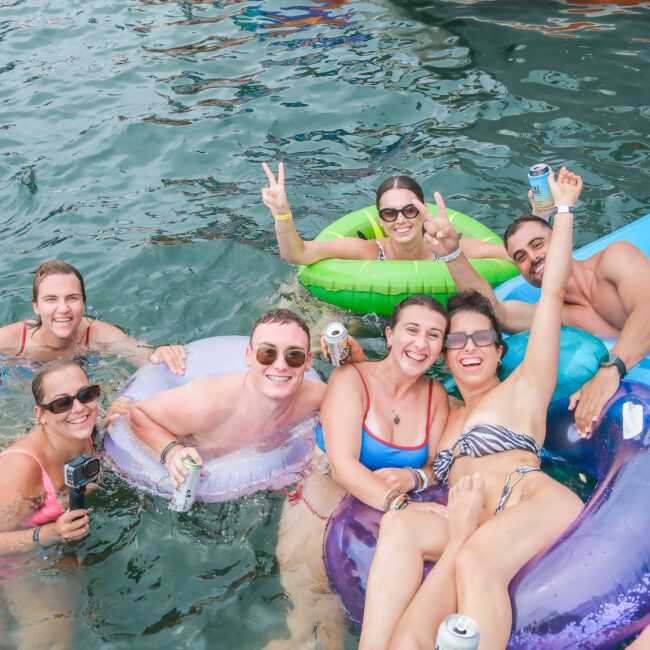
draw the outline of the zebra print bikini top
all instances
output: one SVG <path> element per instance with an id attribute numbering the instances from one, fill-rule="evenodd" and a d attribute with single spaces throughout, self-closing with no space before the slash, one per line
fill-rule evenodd
<path id="1" fill-rule="evenodd" d="M 442 450 L 436 454 L 433 465 L 434 474 L 441 485 L 448 485 L 450 469 L 457 458 L 463 456 L 469 456 L 477 458 L 505 451 L 517 449 L 528 451 L 534 454 L 541 460 L 541 449 L 533 438 L 527 435 L 516 432 L 499 425 L 476 425 L 463 433 L 451 449 Z"/>

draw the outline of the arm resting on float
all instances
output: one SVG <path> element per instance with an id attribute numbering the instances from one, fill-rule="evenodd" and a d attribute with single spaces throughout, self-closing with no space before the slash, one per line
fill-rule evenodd
<path id="1" fill-rule="evenodd" d="M 359 462 L 363 422 L 365 410 L 365 397 L 358 373 L 350 366 L 335 369 L 331 376 L 321 408 L 321 418 L 326 448 L 326 452 L 333 479 L 347 491 L 366 504 L 378 510 L 382 510 L 385 497 L 389 489 L 380 477 Z"/>
<path id="2" fill-rule="evenodd" d="M 481 240 L 468 237 L 460 240 L 460 248 L 468 259 L 503 259 L 508 261 L 512 261 L 505 248 L 502 244 L 497 244 Z"/>

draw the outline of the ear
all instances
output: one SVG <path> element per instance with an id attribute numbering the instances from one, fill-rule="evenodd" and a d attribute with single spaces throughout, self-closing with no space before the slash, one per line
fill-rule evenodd
<path id="1" fill-rule="evenodd" d="M 37 405 L 34 405 L 34 412 L 36 419 L 39 424 L 43 424 L 40 419 L 44 416 L 44 409 L 43 409 Z"/>
<path id="2" fill-rule="evenodd" d="M 32 301 L 32 307 L 35 314 L 40 316 L 39 310 L 36 301 Z"/>
<path id="3" fill-rule="evenodd" d="M 247 345 L 245 351 L 245 363 L 248 368 L 250 368 L 252 360 L 252 349 L 250 345 Z"/>
<path id="4" fill-rule="evenodd" d="M 392 336 L 393 336 L 391 328 L 387 326 L 385 329 L 385 333 L 387 344 L 389 350 L 392 346 Z"/>
<path id="5" fill-rule="evenodd" d="M 310 370 L 312 362 L 312 355 L 311 351 L 308 351 L 306 357 L 306 364 L 305 362 L 304 368 L 305 372 L 309 370 Z"/>

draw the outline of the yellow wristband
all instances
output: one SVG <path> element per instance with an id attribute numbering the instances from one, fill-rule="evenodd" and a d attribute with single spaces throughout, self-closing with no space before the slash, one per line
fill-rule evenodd
<path id="1" fill-rule="evenodd" d="M 289 220 L 292 219 L 292 214 L 290 210 L 288 213 L 284 214 L 273 214 L 274 219 L 277 221 Z"/>

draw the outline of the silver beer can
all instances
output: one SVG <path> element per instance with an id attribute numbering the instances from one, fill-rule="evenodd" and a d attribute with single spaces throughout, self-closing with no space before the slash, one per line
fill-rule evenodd
<path id="1" fill-rule="evenodd" d="M 348 337 L 348 332 L 344 325 L 338 322 L 332 322 L 325 327 L 324 332 L 324 337 L 330 357 L 330 363 L 334 366 L 341 366 L 348 362 L 350 357 L 350 349 L 347 343 Z"/>
<path id="2" fill-rule="evenodd" d="M 480 637 L 477 623 L 472 618 L 458 614 L 453 614 L 448 616 L 441 624 L 439 628 L 435 646 L 435 650 L 474 650 L 478 649 Z"/>
<path id="3" fill-rule="evenodd" d="M 175 488 L 171 498 L 169 506 L 170 510 L 178 512 L 185 512 L 189 510 L 194 502 L 196 497 L 196 490 L 201 472 L 202 466 L 198 464 L 191 458 L 187 456 L 182 459 L 182 464 L 189 470 L 184 483 L 180 486 Z"/>

